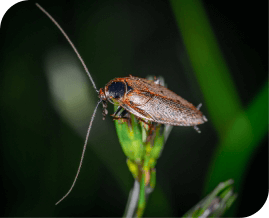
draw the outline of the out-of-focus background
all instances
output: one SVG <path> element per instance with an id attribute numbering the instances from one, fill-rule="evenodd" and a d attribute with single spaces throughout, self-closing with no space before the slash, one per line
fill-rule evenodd
<path id="1" fill-rule="evenodd" d="M 131 75 L 144 78 L 149 75 L 163 76 L 169 88 L 195 105 L 203 103 L 201 110 L 210 121 L 200 126 L 201 135 L 190 127 L 174 127 L 168 139 L 163 152 L 157 164 L 157 185 L 150 197 L 144 216 L 181 216 L 197 203 L 220 182 L 231 178 L 235 180 L 235 190 L 238 194 L 237 200 L 226 216 L 249 216 L 261 208 L 268 196 L 268 123 L 268 59 L 268 34 L 267 3 L 246 3 L 236 4 L 232 1 L 178 1 L 116 1 L 97 0 L 91 1 L 38 1 L 60 24 L 77 47 L 87 65 L 98 88 L 104 87 L 111 79 Z M 114 124 L 110 116 L 103 122 L 100 106 L 93 124 L 83 166 L 75 187 L 70 195 L 57 206 L 54 205 L 68 190 L 73 180 L 79 163 L 88 123 L 98 99 L 97 95 L 72 49 L 55 25 L 30 1 L 18 3 L 8 10 L 2 21 L 0 32 L 1 41 L 0 88 L 1 134 L 1 197 L 2 205 L 1 216 L 122 216 L 127 202 L 128 194 L 133 185 L 133 178 L 126 165 L 126 160 L 117 138 Z M 113 108 L 110 104 L 109 114 L 113 114 Z"/>

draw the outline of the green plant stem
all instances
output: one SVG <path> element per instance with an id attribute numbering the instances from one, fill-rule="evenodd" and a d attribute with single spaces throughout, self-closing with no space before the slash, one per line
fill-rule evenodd
<path id="1" fill-rule="evenodd" d="M 133 188 L 130 192 L 127 204 L 123 217 L 127 217 L 128 218 L 134 217 L 135 211 L 137 206 L 140 188 L 139 182 L 136 180 L 135 179 Z"/>
<path id="2" fill-rule="evenodd" d="M 140 184 L 140 190 L 138 204 L 137 213 L 137 217 L 142 217 L 146 206 L 145 188 L 145 172 L 144 174 L 143 172 L 142 177 Z"/>

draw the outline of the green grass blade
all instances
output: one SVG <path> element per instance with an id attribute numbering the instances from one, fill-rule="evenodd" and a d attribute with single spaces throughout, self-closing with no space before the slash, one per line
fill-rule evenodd
<path id="1" fill-rule="evenodd" d="M 229 123 L 241 109 L 241 103 L 234 84 L 221 52 L 218 46 L 217 40 L 210 25 L 210 23 L 205 12 L 201 1 L 197 0 L 192 1 L 186 0 L 176 1 L 178 0 L 171 0 L 171 5 L 182 37 L 193 68 L 195 72 L 206 102 L 206 106 L 210 113 L 210 120 L 218 131 L 219 135 L 222 136 L 228 128 Z"/>
<path id="2" fill-rule="evenodd" d="M 268 132 L 268 83 L 265 85 L 246 111 L 239 114 L 234 121 L 230 127 L 230 130 L 222 141 L 221 141 L 215 154 L 208 174 L 205 188 L 205 192 L 207 192 L 218 183 L 219 180 L 224 180 L 228 178 L 233 178 L 235 181 L 235 185 L 237 188 L 241 187 L 244 176 L 243 176 L 249 161 L 253 153 L 259 144 L 260 141 L 265 137 Z"/>

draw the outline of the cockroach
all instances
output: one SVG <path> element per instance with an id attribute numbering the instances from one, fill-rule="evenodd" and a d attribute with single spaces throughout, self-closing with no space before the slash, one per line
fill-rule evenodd
<path id="1" fill-rule="evenodd" d="M 194 126 L 199 133 L 198 125 L 203 123 L 208 120 L 206 118 L 199 109 L 201 105 L 196 107 L 184 99 L 165 87 L 159 84 L 158 80 L 153 81 L 137 77 L 131 75 L 128 77 L 120 78 L 116 78 L 110 81 L 105 87 L 99 90 L 99 98 L 102 99 L 104 109 L 103 116 L 107 114 L 106 106 L 107 108 L 107 100 L 113 104 L 116 102 L 119 106 L 116 112 L 112 116 L 116 118 L 122 118 L 126 112 L 134 114 L 137 118 L 158 123 L 179 126 Z"/>
<path id="2" fill-rule="evenodd" d="M 50 18 L 50 19 L 58 28 L 60 30 L 71 46 L 79 59 L 92 83 L 94 88 L 98 94 L 99 100 L 95 108 L 88 128 L 80 162 L 75 178 L 69 190 L 56 204 L 56 205 L 66 198 L 72 190 L 75 184 L 81 169 L 88 140 L 93 121 L 95 117 L 98 106 L 102 101 L 103 109 L 103 120 L 108 113 L 107 108 L 107 102 L 119 105 L 116 111 L 112 116 L 116 119 L 128 119 L 124 116 L 129 113 L 133 114 L 140 120 L 144 122 L 149 121 L 162 124 L 166 124 L 176 126 L 192 126 L 199 132 L 197 125 L 202 124 L 207 121 L 207 120 L 200 110 L 201 104 L 196 107 L 181 97 L 160 84 L 158 80 L 155 79 L 154 81 L 132 76 L 120 78 L 116 78 L 107 83 L 105 87 L 98 90 L 85 63 L 72 42 L 62 28 L 46 10 L 36 3 L 37 7 Z"/>

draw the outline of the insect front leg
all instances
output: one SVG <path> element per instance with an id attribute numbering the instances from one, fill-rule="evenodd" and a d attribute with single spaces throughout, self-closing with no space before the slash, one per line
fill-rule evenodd
<path id="1" fill-rule="evenodd" d="M 128 113 L 128 111 L 124 109 L 120 106 L 119 105 L 115 113 L 111 115 L 113 117 L 113 121 L 114 120 L 122 119 L 126 121 L 130 120 L 130 118 L 126 116 Z"/>
<path id="2" fill-rule="evenodd" d="M 108 114 L 107 105 L 107 101 L 102 100 L 104 101 L 102 101 L 103 110 L 102 114 L 103 116 L 103 120 L 105 120 L 105 116 Z"/>

